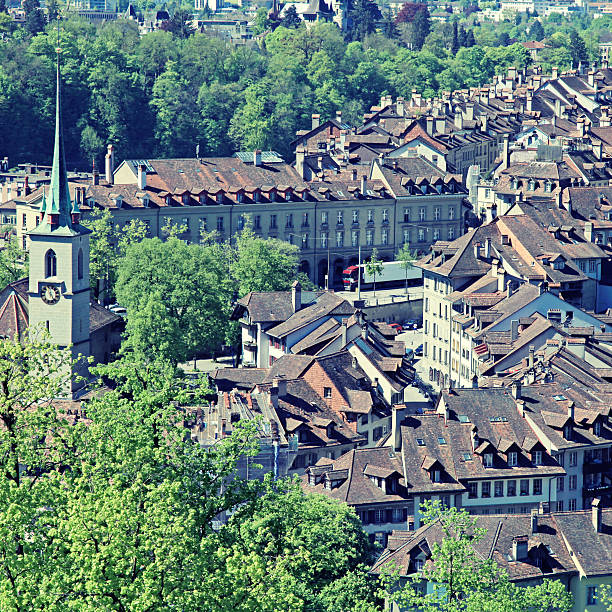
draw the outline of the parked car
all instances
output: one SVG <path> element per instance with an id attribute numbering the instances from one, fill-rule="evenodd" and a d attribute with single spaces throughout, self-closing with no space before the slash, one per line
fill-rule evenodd
<path id="1" fill-rule="evenodd" d="M 419 328 L 419 321 L 414 319 L 410 319 L 412 320 L 406 320 L 403 324 L 403 328 L 406 330 L 415 330 Z"/>
<path id="2" fill-rule="evenodd" d="M 415 349 L 414 354 L 417 356 L 423 356 L 423 345 L 421 344 Z"/>
<path id="3" fill-rule="evenodd" d="M 403 328 L 401 324 L 397 323 L 390 323 L 389 326 L 390 327 L 394 329 L 399 333 L 403 332 Z"/>

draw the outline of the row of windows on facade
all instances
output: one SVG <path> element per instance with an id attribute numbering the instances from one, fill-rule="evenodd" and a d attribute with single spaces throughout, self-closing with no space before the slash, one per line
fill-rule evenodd
<path id="1" fill-rule="evenodd" d="M 468 492 L 468 498 L 472 499 L 483 498 L 491 498 L 493 492 L 493 497 L 513 497 L 517 496 L 517 480 L 505 480 L 492 482 L 471 482 L 467 484 Z M 542 495 L 542 479 L 532 479 L 534 480 L 524 479 L 519 480 L 519 496 Z"/>
<path id="2" fill-rule="evenodd" d="M 51 249 L 45 253 L 45 263 L 44 267 L 45 271 L 45 278 L 57 277 L 57 257 L 55 252 Z M 79 280 L 83 279 L 84 273 L 84 258 L 82 249 L 79 249 L 77 256 L 77 277 Z"/>
<path id="3" fill-rule="evenodd" d="M 426 221 L 430 220 L 439 221 L 443 220 L 441 207 L 433 207 L 433 219 L 427 219 L 427 208 L 419 208 L 418 217 L 418 221 Z M 261 228 L 261 215 L 241 215 L 238 224 L 241 230 L 246 223 L 247 219 L 252 219 L 254 228 Z M 406 223 L 413 221 L 411 208 L 404 208 L 403 215 L 403 222 Z M 359 224 L 360 220 L 360 211 L 353 208 L 351 218 L 351 224 Z M 345 221 L 345 216 L 344 211 L 337 211 L 335 217 L 337 225 L 344 225 Z M 302 214 L 301 227 L 310 227 L 310 213 L 304 212 Z M 285 227 L 294 227 L 294 216 L 292 212 L 285 215 Z M 327 225 L 330 221 L 329 211 L 321 211 L 321 225 Z M 273 213 L 270 217 L 269 229 L 277 229 L 277 215 Z M 374 209 L 368 209 L 367 214 L 367 223 L 375 223 L 375 213 Z M 382 209 L 382 223 L 388 223 L 390 219 L 389 214 L 389 209 Z M 448 220 L 452 221 L 455 220 L 455 208 L 450 207 L 448 213 Z"/>

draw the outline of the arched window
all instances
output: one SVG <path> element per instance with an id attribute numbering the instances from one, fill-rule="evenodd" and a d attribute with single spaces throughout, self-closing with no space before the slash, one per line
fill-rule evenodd
<path id="1" fill-rule="evenodd" d="M 55 252 L 52 250 L 48 250 L 45 256 L 45 278 L 57 276 L 57 261 Z"/>
<path id="2" fill-rule="evenodd" d="M 77 259 L 77 276 L 79 280 L 84 278 L 83 277 L 83 253 L 82 249 L 79 249 Z"/>

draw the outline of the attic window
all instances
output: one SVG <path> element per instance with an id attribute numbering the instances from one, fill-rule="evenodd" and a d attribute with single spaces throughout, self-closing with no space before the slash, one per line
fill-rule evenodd
<path id="1" fill-rule="evenodd" d="M 446 441 L 444 437 L 440 436 L 438 438 L 438 443 L 441 445 L 445 445 L 446 443 Z"/>
<path id="2" fill-rule="evenodd" d="M 492 467 L 493 465 L 493 455 L 490 453 L 485 453 L 483 456 L 483 463 L 484 467 Z"/>
<path id="3" fill-rule="evenodd" d="M 417 438 L 416 441 L 418 446 L 425 446 L 425 443 L 423 439 L 419 438 Z"/>

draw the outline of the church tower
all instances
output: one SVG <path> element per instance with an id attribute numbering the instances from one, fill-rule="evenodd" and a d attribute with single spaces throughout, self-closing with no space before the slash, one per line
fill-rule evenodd
<path id="1" fill-rule="evenodd" d="M 43 197 L 41 210 L 42 218 L 38 226 L 27 234 L 30 238 L 29 261 L 29 327 L 40 326 L 47 329 L 53 342 L 62 347 L 72 345 L 74 359 L 80 354 L 90 356 L 90 327 L 89 230 L 80 225 L 80 218 L 77 201 L 71 202 L 65 160 L 61 116 L 60 65 L 58 48 L 56 96 L 56 119 L 54 153 L 50 187 Z"/>

